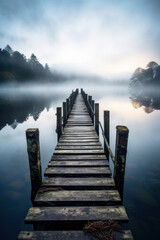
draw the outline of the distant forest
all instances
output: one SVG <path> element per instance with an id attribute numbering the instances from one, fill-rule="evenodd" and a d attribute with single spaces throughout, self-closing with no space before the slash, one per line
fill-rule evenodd
<path id="1" fill-rule="evenodd" d="M 31 54 L 31 56 L 28 60 L 25 55 L 17 51 L 13 51 L 11 47 L 8 45 L 3 49 L 0 48 L 0 84 L 11 83 L 23 83 L 27 82 L 42 83 L 57 82 L 60 80 L 66 80 L 63 77 L 55 73 L 52 73 L 47 63 L 45 66 L 42 65 L 34 54 Z"/>

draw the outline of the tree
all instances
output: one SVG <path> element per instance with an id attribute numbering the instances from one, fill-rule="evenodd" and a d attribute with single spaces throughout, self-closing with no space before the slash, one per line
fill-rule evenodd
<path id="1" fill-rule="evenodd" d="M 13 49 L 8 45 L 6 45 L 5 49 L 11 56 L 13 52 Z"/>

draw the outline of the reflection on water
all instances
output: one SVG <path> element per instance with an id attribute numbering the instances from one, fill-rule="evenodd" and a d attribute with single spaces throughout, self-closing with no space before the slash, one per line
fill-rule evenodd
<path id="1" fill-rule="evenodd" d="M 139 88 L 131 87 L 130 90 L 130 97 L 133 107 L 137 109 L 141 107 L 143 108 L 143 109 L 146 113 L 150 113 L 154 111 L 155 110 L 160 110 L 160 88 L 158 89 L 156 88 L 155 90 L 153 87 L 149 89 L 150 88 L 142 87 L 144 88 Z"/>
<path id="2" fill-rule="evenodd" d="M 0 188 L 1 196 L 0 200 L 1 212 L 1 220 L 3 220 L 0 225 L 1 239 L 15 239 L 21 229 L 30 228 L 23 224 L 24 219 L 31 204 L 30 199 L 30 184 L 29 167 L 26 144 L 25 131 L 28 128 L 39 128 L 40 132 L 40 143 L 42 166 L 42 174 L 52 154 L 57 141 L 57 137 L 55 132 L 56 124 L 55 112 L 57 106 L 62 106 L 62 102 L 67 98 L 72 89 L 71 85 L 65 88 L 63 85 L 63 89 L 53 89 L 49 91 L 44 90 L 35 95 L 25 91 L 20 93 L 10 92 L 1 94 L 0 99 L 1 103 L 0 108 L 1 113 L 0 120 L 0 154 L 1 158 L 0 165 Z M 137 103 L 141 104 L 146 107 L 151 107 L 155 110 L 150 114 L 145 114 L 142 108 L 136 109 L 131 105 L 128 92 L 121 88 L 115 87 L 112 89 L 107 87 L 99 88 L 84 87 L 85 92 L 93 96 L 95 101 L 100 103 L 100 121 L 103 122 L 103 110 L 111 110 L 111 132 L 110 136 L 111 142 L 111 148 L 114 152 L 115 145 L 116 125 L 126 125 L 129 129 L 129 139 L 124 192 L 124 204 L 130 219 L 130 223 L 129 227 L 132 231 L 135 239 L 146 240 L 155 238 L 158 239 L 160 222 L 159 217 L 160 212 L 159 208 L 160 190 L 160 178 L 159 174 L 160 168 L 160 160 L 159 162 L 160 150 L 159 146 L 160 140 L 160 130 L 159 126 L 160 112 L 156 110 L 159 103 L 152 99 L 152 106 L 145 103 L 137 97 Z M 101 143 L 103 138 L 100 136 Z M 133 98 L 136 99 L 136 94 Z M 8 232 L 8 225 L 10 229 Z"/>
<path id="3" fill-rule="evenodd" d="M 48 96 L 44 95 L 31 95 L 27 96 L 17 95 L 10 96 L 6 95 L 8 97 L 0 96 L 0 114 L 1 112 L 0 121 L 0 130 L 7 125 L 9 125 L 14 129 L 19 125 L 17 124 L 22 123 L 25 121 L 30 117 L 28 116 L 32 116 L 35 121 L 38 119 L 40 114 L 45 108 L 48 109 L 50 108 L 51 104 L 54 100 L 59 98 L 59 96 L 57 95 Z"/>

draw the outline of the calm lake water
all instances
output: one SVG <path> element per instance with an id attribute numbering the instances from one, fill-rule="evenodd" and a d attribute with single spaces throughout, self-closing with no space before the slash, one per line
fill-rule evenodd
<path id="1" fill-rule="evenodd" d="M 58 141 L 55 130 L 56 126 L 56 107 L 61 106 L 63 101 L 68 97 L 74 86 L 63 86 L 63 89 L 57 87 L 53 88 L 29 87 L 16 89 L 1 89 L 0 94 L 0 189 L 1 196 L 0 199 L 0 227 L 1 239 L 16 239 L 19 232 L 23 229 L 32 229 L 32 226 L 25 226 L 23 222 L 29 208 L 32 204 L 30 200 L 30 179 L 25 134 L 26 128 L 39 128 L 40 132 L 40 142 L 42 166 L 43 173 Z M 93 99 L 100 104 L 100 119 L 103 123 L 103 110 L 110 110 L 111 122 L 110 143 L 113 153 L 115 146 L 116 125 L 126 125 L 129 129 L 129 139 L 125 180 L 124 195 L 124 202 L 130 221 L 128 226 L 132 231 L 134 238 L 138 240 L 159 239 L 160 213 L 159 203 L 160 201 L 160 113 L 160 100 L 153 104 L 153 97 L 150 101 L 145 97 L 138 98 L 131 101 L 127 86 L 120 86 L 87 87 L 82 86 L 87 93 L 93 96 Z"/>

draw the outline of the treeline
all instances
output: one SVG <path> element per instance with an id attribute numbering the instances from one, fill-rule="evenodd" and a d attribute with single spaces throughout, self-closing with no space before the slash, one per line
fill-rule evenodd
<path id="1" fill-rule="evenodd" d="M 143 87 L 160 86 L 160 65 L 157 63 L 153 61 L 147 64 L 146 69 L 138 68 L 135 71 L 132 76 L 130 80 L 130 86 L 136 88 Z"/>
<path id="2" fill-rule="evenodd" d="M 38 60 L 37 58 L 33 53 L 29 59 L 27 59 L 25 55 L 17 51 L 13 51 L 11 47 L 8 44 L 4 49 L 0 49 L 0 84 L 7 83 L 21 83 L 30 81 L 34 82 L 38 81 L 39 82 L 53 82 L 59 80 L 50 70 L 49 66 L 46 63 L 44 67 Z"/>

